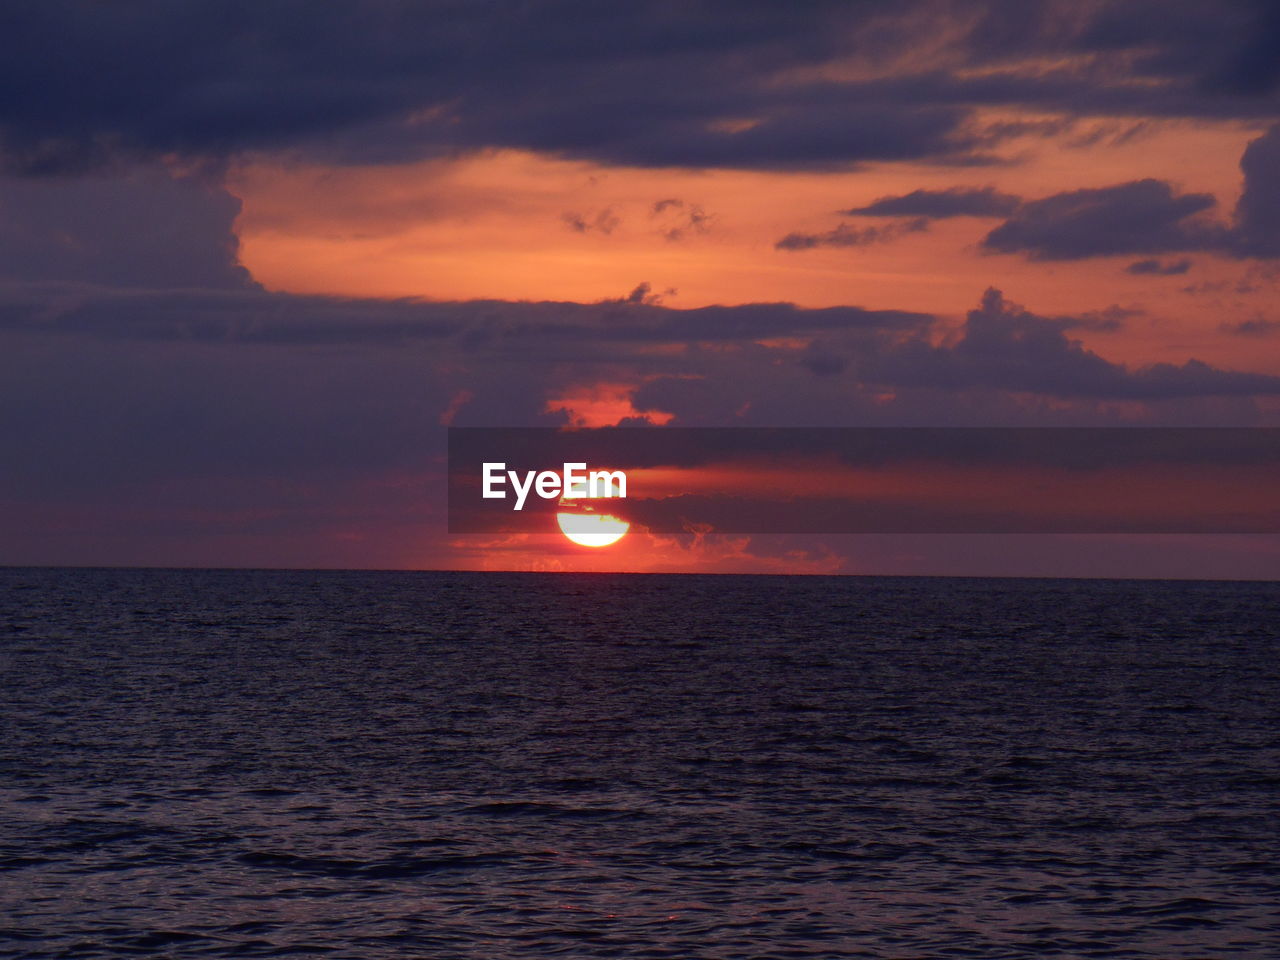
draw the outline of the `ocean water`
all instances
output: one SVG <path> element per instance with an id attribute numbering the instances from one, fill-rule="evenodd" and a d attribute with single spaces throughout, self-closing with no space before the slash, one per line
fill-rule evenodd
<path id="1" fill-rule="evenodd" d="M 1138 958 L 1280 958 L 1280 584 L 868 578 L 0 569 L 0 954 L 6 957 L 677 958 Z"/>

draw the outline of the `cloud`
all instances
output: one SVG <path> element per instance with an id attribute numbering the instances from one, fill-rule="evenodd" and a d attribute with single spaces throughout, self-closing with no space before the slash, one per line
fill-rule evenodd
<path id="1" fill-rule="evenodd" d="M 1163 363 L 1135 369 L 1107 360 L 1066 335 L 1065 330 L 1090 323 L 1086 318 L 1045 318 L 1006 301 L 998 290 L 988 288 L 979 307 L 969 312 L 960 338 L 951 347 L 889 351 L 881 360 L 878 375 L 887 382 L 921 385 L 925 383 L 957 389 L 981 387 L 1065 397 L 1154 400 L 1163 398 L 1218 395 L 1280 394 L 1280 377 L 1221 370 L 1194 359 L 1179 365 Z"/>
<path id="2" fill-rule="evenodd" d="M 993 186 L 981 188 L 955 187 L 940 191 L 919 189 L 905 195 L 881 197 L 865 206 L 842 211 L 845 215 L 922 217 L 939 219 L 963 216 L 982 217 L 997 217 L 1011 215 L 1021 202 L 1019 197 L 997 191 Z"/>
<path id="3" fill-rule="evenodd" d="M 982 243 L 986 249 L 1001 252 L 1025 252 L 1034 260 L 1068 260 L 1128 253 L 1156 253 L 1221 246 L 1221 233 L 1213 226 L 1195 218 L 1217 203 L 1211 194 L 1177 194 L 1169 184 L 1155 179 L 1146 179 L 1109 187 L 1076 190 L 1025 203 L 1013 216 L 989 233 Z"/>
<path id="4" fill-rule="evenodd" d="M 1080 316 L 1041 316 L 1009 302 L 991 288 L 954 336 L 938 343 L 932 330 L 853 342 L 827 331 L 806 346 L 686 357 L 687 366 L 654 376 L 635 391 L 635 406 L 673 412 L 676 425 L 795 425 L 1082 424 L 1124 422 L 1128 416 L 1149 423 L 1164 415 L 1177 424 L 1257 421 L 1256 396 L 1280 396 L 1280 377 L 1226 370 L 1199 361 L 1134 367 L 1108 360 L 1069 335 L 1076 328 L 1107 328 L 1132 312 L 1116 308 Z M 1127 414 L 1116 401 L 1131 401 Z"/>
<path id="5" fill-rule="evenodd" d="M 676 242 L 684 239 L 691 234 L 706 234 L 710 229 L 713 215 L 707 213 L 700 205 L 686 202 L 678 198 L 666 198 L 655 202 L 651 208 L 650 217 L 659 221 L 659 230 L 667 241 Z"/>
<path id="6" fill-rule="evenodd" d="M 843 247 L 854 247 L 889 242 L 903 235 L 928 230 L 928 218 L 919 217 L 914 219 L 881 226 L 856 228 L 844 223 L 829 231 L 817 234 L 795 233 L 788 234 L 775 243 L 775 250 L 802 251 L 824 246 Z"/>
<path id="7" fill-rule="evenodd" d="M 0 86 L 17 91 L 0 112 L 0 157 L 8 170 L 42 176 L 171 155 L 217 162 L 255 150 L 355 163 L 396 162 L 494 148 L 528 149 L 616 165 L 825 170 L 879 159 L 981 163 L 994 141 L 1036 132 L 1046 135 L 1077 116 L 1257 119 L 1275 116 L 1277 15 L 1270 4 L 1233 0 L 1209 6 L 1189 0 L 1119 0 L 1083 6 L 1063 0 L 1034 4 L 995 0 L 788 4 L 699 0 L 674 5 L 658 0 L 604 6 L 573 0 L 480 3 L 385 1 L 373 7 L 341 2 L 299 7 L 279 0 L 228 7 L 217 0 L 103 6 L 67 0 L 25 0 L 9 6 L 0 40 Z M 984 107 L 1054 115 L 1046 122 L 976 123 Z M 835 63 L 858 63 L 856 78 L 841 78 L 828 68 Z"/>
<path id="8" fill-rule="evenodd" d="M 1074 329 L 1105 333 L 1116 332 L 1123 329 L 1130 318 L 1145 315 L 1145 310 L 1114 304 L 1101 310 L 1087 311 L 1074 316 L 1049 318 L 1041 318 L 1048 324 L 1058 323 L 1063 330 Z"/>
<path id="9" fill-rule="evenodd" d="M 990 290 L 954 337 L 929 313 L 850 306 L 807 308 L 787 303 L 749 303 L 674 310 L 644 282 L 619 299 L 599 303 L 389 300 L 295 295 L 268 291 L 246 282 L 234 258 L 231 224 L 236 204 L 225 192 L 196 181 L 136 173 L 121 181 L 0 183 L 28 205 L 8 221 L 8 250 L 19 258 L 25 235 L 40 239 L 47 219 L 58 226 L 34 247 L 70 236 L 66 260 L 43 252 L 28 275 L 0 281 L 0 336 L 21 372 L 34 350 L 59 370 L 58 349 L 82 366 L 43 377 L 16 376 L 24 388 L 6 397 L 12 411 L 29 410 L 32 399 L 63 388 L 68 398 L 110 381 L 127 397 L 130 364 L 140 364 L 162 379 L 208 355 L 221 358 L 202 387 L 213 404 L 243 376 L 252 380 L 277 362 L 300 371 L 332 355 L 352 362 L 350 388 L 359 391 L 361 363 L 375 377 L 386 363 L 419 370 L 423 391 L 440 398 L 426 422 L 435 423 L 464 391 L 472 398 L 452 415 L 508 422 L 544 421 L 543 401 L 572 377 L 636 385 L 636 410 L 664 409 L 732 424 L 747 416 L 805 424 L 813 418 L 952 417 L 965 406 L 957 398 L 981 395 L 1018 405 L 1016 396 L 1152 401 L 1255 396 L 1277 392 L 1278 378 L 1216 368 L 1199 362 L 1134 369 L 1107 360 L 1068 336 L 1073 330 L 1114 331 L 1136 312 L 1120 305 L 1063 316 L 1035 315 Z M 865 231 L 832 231 L 838 242 L 879 242 L 896 230 L 920 228 L 921 221 L 894 222 Z M 196 420 L 212 415 L 175 382 L 164 396 L 133 402 L 200 410 Z M 31 422 L 39 435 L 58 435 L 59 424 L 36 417 Z M 414 401 L 407 392 L 401 399 L 385 397 L 387 412 Z M 115 357 L 110 377 L 96 358 Z M 977 420 L 1001 415 L 989 405 Z M 670 392 L 674 408 L 653 398 Z M 688 403 L 697 396 L 704 409 L 695 413 Z M 266 376 L 261 403 L 271 404 Z M 662 213 L 686 209 L 667 202 Z M 164 256 L 183 260 L 171 268 Z"/>
<path id="10" fill-rule="evenodd" d="M 985 236 L 983 245 L 987 250 L 1008 253 L 1020 252 L 1035 260 L 1070 260 L 1127 254 L 1202 251 L 1237 257 L 1271 258 L 1280 256 L 1280 123 L 1247 145 L 1241 160 L 1244 187 L 1229 224 L 1206 216 L 1217 200 L 1207 193 L 1180 193 L 1169 183 L 1149 178 L 1108 187 L 1073 190 L 1022 204 L 1012 216 Z M 1190 261 L 1182 260 L 1164 264 L 1152 258 L 1131 264 L 1127 272 L 1138 274 L 1174 274 L 1185 273 Z"/>
<path id="11" fill-rule="evenodd" d="M 1162 261 L 1155 259 L 1146 259 L 1133 262 L 1125 268 L 1127 273 L 1138 275 L 1155 275 L 1159 276 L 1182 275 L 1187 273 L 1191 265 L 1191 261 L 1185 258 L 1171 261 Z"/>
<path id="12" fill-rule="evenodd" d="M 254 290 L 95 290 L 91 288 L 25 284 L 0 288 L 0 332 L 113 341 L 299 346 L 391 346 L 444 341 L 470 354 L 514 352 L 532 362 L 564 355 L 566 342 L 575 346 L 574 355 L 612 354 L 620 344 L 715 343 L 797 336 L 835 329 L 844 335 L 882 336 L 926 328 L 934 321 L 930 315 L 898 310 L 871 310 L 853 306 L 809 309 L 786 303 L 758 303 L 679 310 L 663 306 L 646 281 L 621 298 L 600 303 L 488 301 L 447 302 L 365 299 L 285 294 Z"/>
<path id="13" fill-rule="evenodd" d="M 801 167 L 952 153 L 967 107 L 870 103 L 817 82 L 773 88 L 763 78 L 829 60 L 855 49 L 890 3 L 875 0 L 863 10 L 824 0 L 793 10 L 759 2 L 744 5 L 705 0 L 674 7 L 654 0 L 607 10 L 575 0 L 481 4 L 386 2 L 373 11 L 345 2 L 306 10 L 306 31 L 299 33 L 296 5 L 276 1 L 240 6 L 232 16 L 221 3 L 199 0 L 177 7 L 149 2 L 110 12 L 69 0 L 51 0 L 10 10 L 0 47 L 0 83 L 28 94 L 9 103 L 0 119 L 4 158 L 10 170 L 40 174 L 83 170 L 106 162 L 172 154 L 220 158 L 248 150 L 294 150 L 360 162 L 403 160 L 492 147 L 514 147 L 633 165 Z M 727 116 L 755 117 L 749 129 L 723 124 Z M 48 63 L 62 65 L 51 78 Z"/>
<path id="14" fill-rule="evenodd" d="M 653 294 L 651 284 L 647 281 L 642 281 L 625 296 L 617 299 L 604 301 L 610 303 L 657 305 L 662 305 L 664 295 L 675 294 L 675 290 L 670 289 L 661 294 Z"/>
<path id="15" fill-rule="evenodd" d="M 1126 322 L 1119 307 L 1067 317 L 1032 314 L 991 293 L 953 332 L 945 319 L 908 311 L 750 303 L 680 311 L 663 306 L 645 283 L 613 304 L 392 301 L 278 294 L 255 287 L 236 261 L 236 199 L 215 185 L 231 162 L 266 155 L 270 162 L 380 164 L 512 149 L 625 166 L 838 171 L 873 161 L 984 164 L 1011 138 L 1061 135 L 1081 117 L 1111 117 L 1132 129 L 1167 116 L 1262 125 L 1277 118 L 1274 4 L 1123 0 L 1094 4 L 1000 0 L 783 4 L 750 0 L 602 5 L 576 1 L 251 3 L 19 1 L 7 7 L 0 42 L 0 104 L 0 168 L 25 178 L 0 184 L 0 433 L 6 440 L 0 515 L 27 520 L 34 545 L 76 530 L 83 546 L 118 520 L 117 543 L 148 529 L 153 548 L 128 557 L 181 560 L 184 535 L 259 538 L 226 562 L 282 557 L 271 544 L 306 544 L 285 559 L 308 562 L 374 521 L 411 540 L 432 503 L 433 458 L 441 454 L 441 422 L 559 424 L 544 403 L 576 382 L 620 382 L 637 410 L 673 410 L 681 423 L 880 423 L 1255 422 L 1277 378 L 1193 362 L 1142 367 L 1115 363 L 1073 339 L 1077 330 L 1106 331 Z M 1254 141 L 1242 161 L 1246 183 L 1232 221 L 1202 234 L 1201 197 L 1164 185 L 1163 197 L 1096 196 L 1102 209 L 1147 221 L 1121 244 L 1129 258 L 1205 250 L 1241 257 L 1276 257 L 1276 132 Z M 879 198 L 856 215 L 909 217 L 904 223 L 799 234 L 798 249 L 886 242 L 923 217 L 1026 214 L 1011 195 L 958 188 Z M 628 220 L 686 242 L 706 228 L 708 214 L 687 198 Z M 1093 255 L 1097 242 L 1046 237 L 1031 230 L 1012 250 L 1049 259 Z M 582 200 L 565 229 L 608 233 L 597 207 Z M 1042 206 L 1029 229 L 1078 231 L 1075 217 Z M 1232 334 L 1266 336 L 1270 321 L 1235 323 Z M 122 554 L 97 548 L 60 557 L 118 561 Z"/>
<path id="16" fill-rule="evenodd" d="M 1244 256 L 1265 257 L 1280 257 L 1280 124 L 1276 124 L 1263 136 L 1252 141 L 1247 147 L 1241 159 L 1241 167 L 1244 177 L 1244 187 L 1235 210 L 1236 225 L 1233 236 L 1233 246 L 1237 253 Z"/>
<path id="17" fill-rule="evenodd" d="M 1268 319 L 1259 316 L 1246 320 L 1221 324 L 1219 329 L 1230 334 L 1249 337 L 1265 337 L 1275 335 L 1280 332 L 1280 321 Z"/>
<path id="18" fill-rule="evenodd" d="M 566 212 L 561 215 L 561 220 L 572 230 L 578 233 L 598 232 L 609 236 L 621 224 L 621 220 L 614 212 L 613 207 L 608 207 L 596 212 L 594 216 L 585 216 L 581 214 L 572 212 Z"/>
<path id="19" fill-rule="evenodd" d="M 576 383 L 631 383 L 633 409 L 670 411 L 681 424 L 1001 423 L 1109 422 L 1116 417 L 1097 404 L 1120 398 L 1152 404 L 1234 398 L 1246 406 L 1204 415 L 1239 423 L 1258 395 L 1280 395 L 1280 378 L 1221 369 L 1197 362 L 1134 369 L 1107 360 L 1067 336 L 1073 327 L 1097 325 L 1094 317 L 1039 317 L 989 291 L 953 340 L 937 342 L 934 318 L 905 312 L 760 304 L 677 310 L 650 303 L 643 284 L 622 304 L 389 302 L 294 296 L 255 290 L 146 292 L 77 286 L 61 297 L 49 287 L 0 288 L 0 420 L 12 469 L 0 487 L 29 496 L 47 488 L 96 488 L 163 477 L 281 476 L 419 469 L 435 449 L 441 416 L 458 424 L 555 425 L 560 418 L 544 412 L 546 400 Z M 1026 397 L 1065 398 L 1068 404 L 1029 402 Z"/>
<path id="20" fill-rule="evenodd" d="M 1225 256 L 1263 258 L 1280 257 L 1280 127 L 1279 123 L 1248 145 L 1241 159 L 1243 189 L 1230 223 L 1212 218 L 1211 213 L 1218 201 L 1209 193 L 1183 193 L 1167 182 L 1150 178 L 1105 187 L 1071 190 L 1028 202 L 990 187 L 979 189 L 957 187 L 939 191 L 919 189 L 908 194 L 882 197 L 870 204 L 842 211 L 844 215 L 914 217 L 881 227 L 856 228 L 845 223 L 826 233 L 790 233 L 775 244 L 776 249 L 796 251 L 825 246 L 858 246 L 887 241 L 908 232 L 927 229 L 930 219 L 964 216 L 1004 216 L 1008 218 L 988 233 L 981 244 L 988 252 L 1019 253 L 1038 261 L 1060 261 L 1124 255 L 1187 252 L 1214 252 Z M 1145 258 L 1130 264 L 1125 271 L 1137 275 L 1177 275 L 1187 273 L 1191 260 Z"/>
<path id="21" fill-rule="evenodd" d="M 242 288 L 253 285 L 246 270 L 238 262 L 238 241 L 231 227 L 240 209 L 239 200 L 217 186 L 197 177 L 175 177 L 155 168 L 135 170 L 124 176 L 82 178 L 56 181 L 0 178 L 0 277 L 39 282 L 74 282 L 126 287 L 165 288 L 190 287 Z"/>
<path id="22" fill-rule="evenodd" d="M 680 425 L 1065 425 L 1122 423 L 1241 424 L 1263 418 L 1257 397 L 1280 395 L 1280 379 L 1197 363 L 1133 368 L 1107 360 L 1068 336 L 1090 317 L 1042 317 L 1016 307 L 992 290 L 952 338 L 931 315 L 849 308 L 807 309 L 786 304 L 749 304 L 680 311 L 650 303 L 643 284 L 623 304 L 381 301 L 288 295 L 253 289 L 138 289 L 69 284 L 0 284 L 0 435 L 5 438 L 6 469 L 0 472 L 6 555 L 12 562 L 176 562 L 413 564 L 412 555 L 363 553 L 357 544 L 439 544 L 444 419 L 456 425 L 558 426 L 569 414 L 547 411 L 547 402 L 577 384 L 619 383 L 629 410 L 669 412 Z"/>

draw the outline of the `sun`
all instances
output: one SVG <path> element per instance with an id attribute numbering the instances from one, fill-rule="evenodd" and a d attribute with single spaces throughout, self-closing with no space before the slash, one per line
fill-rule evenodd
<path id="1" fill-rule="evenodd" d="M 630 524 L 620 518 L 610 515 L 561 511 L 557 513 L 557 521 L 561 531 L 571 542 L 590 547 L 603 547 L 611 545 L 621 539 L 628 531 Z"/>
<path id="2" fill-rule="evenodd" d="M 560 510 L 556 514 L 558 526 L 566 538 L 579 545 L 596 548 L 610 546 L 626 535 L 630 526 L 628 522 L 614 515 L 597 513 L 592 505 L 598 498 L 578 498 L 565 495 L 559 501 Z"/>

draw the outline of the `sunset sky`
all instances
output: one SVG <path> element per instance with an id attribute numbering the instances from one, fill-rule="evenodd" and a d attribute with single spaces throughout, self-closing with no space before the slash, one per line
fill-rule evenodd
<path id="1" fill-rule="evenodd" d="M 1273 535 L 659 535 L 637 530 L 609 549 L 580 548 L 558 535 L 449 535 L 445 524 L 446 426 L 1202 426 L 1280 426 L 1280 4 L 1236 2 L 636 2 L 56 2 L 8 3 L 0 22 L 0 564 L 43 564 L 1280 577 L 1280 538 Z"/>

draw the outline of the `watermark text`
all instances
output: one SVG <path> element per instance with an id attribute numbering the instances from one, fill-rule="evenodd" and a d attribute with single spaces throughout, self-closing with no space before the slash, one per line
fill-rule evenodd
<path id="1" fill-rule="evenodd" d="M 512 510 L 521 511 L 530 492 L 535 492 L 542 499 L 626 497 L 626 473 L 621 470 L 588 470 L 585 462 L 565 462 L 561 471 L 526 471 L 522 474 L 515 470 L 508 470 L 505 462 L 483 462 L 483 494 L 484 499 L 504 499 L 508 497 L 507 484 L 516 495 Z"/>

